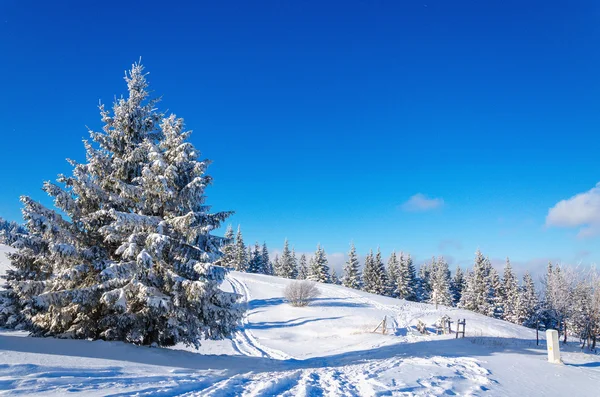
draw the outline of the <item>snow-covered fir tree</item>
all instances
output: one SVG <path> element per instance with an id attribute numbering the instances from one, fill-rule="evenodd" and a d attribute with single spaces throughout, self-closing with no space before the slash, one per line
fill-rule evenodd
<path id="1" fill-rule="evenodd" d="M 458 305 L 462 295 L 462 291 L 464 290 L 466 284 L 465 275 L 459 265 L 457 267 L 451 282 L 451 291 L 453 303 L 454 306 Z"/>
<path id="2" fill-rule="evenodd" d="M 284 243 L 282 254 L 279 260 L 279 271 L 278 276 L 293 279 L 295 279 L 297 275 L 297 269 L 294 256 L 292 252 L 289 247 L 289 243 L 287 238 Z"/>
<path id="3" fill-rule="evenodd" d="M 264 242 L 262 247 L 261 258 L 261 263 L 262 269 L 261 273 L 268 275 L 273 275 L 273 269 L 272 269 L 270 260 L 269 256 L 269 252 L 267 247 L 266 242 Z"/>
<path id="4" fill-rule="evenodd" d="M 270 267 L 272 270 L 272 274 L 278 276 L 281 274 L 281 262 L 278 254 L 276 254 L 274 258 Z"/>
<path id="5" fill-rule="evenodd" d="M 299 262 L 297 279 L 302 280 L 308 279 L 309 271 L 307 264 L 307 259 L 305 253 L 300 256 Z"/>
<path id="6" fill-rule="evenodd" d="M 293 270 L 292 273 L 292 277 L 290 278 L 297 279 L 298 277 L 298 261 L 294 247 L 292 247 L 291 258 L 291 266 Z"/>
<path id="7" fill-rule="evenodd" d="M 345 286 L 349 288 L 360 289 L 362 284 L 361 281 L 360 266 L 355 247 L 352 242 L 350 250 L 348 254 L 348 260 L 344 267 L 344 273 L 342 283 Z"/>
<path id="8" fill-rule="evenodd" d="M 504 303 L 502 297 L 502 290 L 503 292 L 502 282 L 498 273 L 493 267 L 490 267 L 489 280 L 489 307 L 487 315 L 491 317 L 498 318 L 503 318 L 504 314 Z"/>
<path id="9" fill-rule="evenodd" d="M 432 262 L 431 275 L 431 292 L 429 302 L 437 305 L 439 304 L 448 306 L 452 306 L 452 297 L 450 289 L 450 273 L 448 265 L 442 256 Z"/>
<path id="10" fill-rule="evenodd" d="M 363 270 L 363 290 L 374 294 L 385 295 L 388 293 L 389 289 L 386 271 L 382 260 L 379 248 L 376 255 L 374 255 L 372 249 L 369 253 L 365 261 L 365 266 Z"/>
<path id="11" fill-rule="evenodd" d="M 536 313 L 539 307 L 539 302 L 533 279 L 530 273 L 526 272 L 523 277 L 522 285 L 519 291 L 519 295 L 517 309 L 517 324 L 519 324 L 531 327 L 535 325 Z"/>
<path id="12" fill-rule="evenodd" d="M 432 286 L 431 284 L 432 264 L 424 263 L 420 266 L 416 286 L 417 286 L 416 295 L 417 301 L 422 302 L 428 302 L 431 296 Z"/>
<path id="13" fill-rule="evenodd" d="M 397 289 L 396 290 L 396 297 L 412 301 L 417 301 L 417 292 L 418 288 L 417 283 L 417 279 L 414 265 L 410 254 L 405 254 L 401 252 L 399 259 L 399 271 L 396 280 Z"/>
<path id="14" fill-rule="evenodd" d="M 387 263 L 387 271 L 389 287 L 390 294 L 393 298 L 398 296 L 398 279 L 400 271 L 400 265 L 395 251 L 393 251 L 390 256 Z"/>
<path id="15" fill-rule="evenodd" d="M 256 242 L 253 249 L 249 251 L 249 258 L 250 258 L 248 263 L 247 272 L 252 273 L 264 273 L 264 269 L 262 255 L 262 250 L 258 242 Z"/>
<path id="16" fill-rule="evenodd" d="M 507 321 L 518 324 L 519 322 L 518 314 L 519 296 L 519 287 L 517 278 L 513 271 L 509 258 L 507 258 L 503 273 L 502 284 L 502 288 L 500 292 L 500 298 L 503 305 L 503 314 L 502 318 Z"/>
<path id="17" fill-rule="evenodd" d="M 490 281 L 491 264 L 478 249 L 477 251 L 473 270 L 468 275 L 466 279 L 466 287 L 463 291 L 461 299 L 459 303 L 459 307 L 486 315 L 493 311 L 491 299 L 492 295 Z"/>
<path id="18" fill-rule="evenodd" d="M 319 243 L 315 254 L 311 260 L 311 264 L 309 270 L 309 274 L 308 279 L 312 281 L 324 283 L 330 283 L 330 272 L 326 255 L 324 250 Z"/>
<path id="19" fill-rule="evenodd" d="M 331 283 L 337 285 L 341 285 L 341 283 L 334 268 L 333 267 L 331 268 L 330 281 Z"/>
<path id="20" fill-rule="evenodd" d="M 223 266 L 228 267 L 234 267 L 235 259 L 235 238 L 232 226 L 228 224 L 224 237 L 224 242 L 221 250 L 223 254 L 221 260 Z"/>
<path id="21" fill-rule="evenodd" d="M 206 171 L 209 161 L 198 159 L 199 153 L 189 141 L 190 132 L 184 129 L 183 120 L 172 115 L 167 117 L 155 110 L 156 101 L 148 101 L 147 85 L 142 66 L 137 63 L 126 76 L 129 95 L 116 101 L 111 112 L 100 106 L 104 132 L 91 132 L 92 142 L 85 142 L 86 163 L 70 162 L 74 171 L 71 177 L 60 175 L 57 184 L 46 182 L 43 189 L 54 199 L 54 204 L 66 218 L 27 197 L 22 197 L 24 217 L 31 235 L 10 258 L 14 269 L 7 274 L 8 288 L 18 299 L 25 322 L 35 335 L 116 340 L 140 344 L 169 346 L 177 343 L 198 346 L 202 338 L 218 339 L 231 335 L 242 315 L 236 295 L 218 289 L 225 275 L 225 269 L 215 265 L 221 255 L 222 238 L 210 235 L 232 213 L 228 212 L 211 213 L 205 202 L 204 189 L 212 182 Z"/>
<path id="22" fill-rule="evenodd" d="M 246 271 L 248 264 L 249 259 L 246 246 L 244 242 L 243 237 L 241 230 L 241 227 L 238 226 L 238 229 L 236 235 L 234 253 L 234 259 L 232 264 L 234 269 L 238 271 Z"/>
<path id="23" fill-rule="evenodd" d="M 11 245 L 13 244 L 22 238 L 27 234 L 27 230 L 24 226 L 19 224 L 15 222 L 11 222 L 7 221 L 0 217 L 0 244 Z"/>

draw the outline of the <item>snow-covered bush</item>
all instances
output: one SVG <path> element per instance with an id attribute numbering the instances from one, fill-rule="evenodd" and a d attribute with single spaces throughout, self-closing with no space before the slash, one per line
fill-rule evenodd
<path id="1" fill-rule="evenodd" d="M 307 306 L 311 301 L 317 297 L 320 293 L 315 283 L 307 280 L 303 280 L 299 281 L 294 281 L 287 285 L 284 291 L 284 296 L 289 303 L 293 306 L 300 307 Z"/>

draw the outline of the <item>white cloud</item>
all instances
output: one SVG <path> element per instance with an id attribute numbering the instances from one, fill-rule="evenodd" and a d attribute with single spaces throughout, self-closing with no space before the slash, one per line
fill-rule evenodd
<path id="1" fill-rule="evenodd" d="M 444 204 L 444 200 L 440 198 L 428 198 L 425 194 L 419 193 L 414 195 L 406 202 L 402 205 L 402 209 L 406 211 L 412 212 L 416 212 L 427 211 L 442 207 Z"/>
<path id="2" fill-rule="evenodd" d="M 595 187 L 586 192 L 578 194 L 568 199 L 560 201 L 553 207 L 549 211 L 546 218 L 546 226 L 563 227 L 581 227 L 577 236 L 582 238 L 594 236 L 600 233 L 600 182 Z"/>

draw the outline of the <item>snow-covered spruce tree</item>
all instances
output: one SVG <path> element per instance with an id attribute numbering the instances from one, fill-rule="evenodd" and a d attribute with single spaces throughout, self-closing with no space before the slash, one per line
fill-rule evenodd
<path id="1" fill-rule="evenodd" d="M 390 256 L 387 263 L 387 272 L 389 283 L 390 294 L 393 298 L 398 296 L 398 278 L 400 270 L 400 265 L 395 251 L 393 251 Z"/>
<path id="2" fill-rule="evenodd" d="M 280 258 L 280 263 L 278 276 L 293 279 L 295 279 L 297 275 L 297 270 L 294 258 L 290 249 L 288 240 L 286 239 L 284 243 L 282 254 Z"/>
<path id="3" fill-rule="evenodd" d="M 46 208 L 27 197 L 20 197 L 23 204 L 22 214 L 29 233 L 22 236 L 13 246 L 18 251 L 8 254 L 12 267 L 8 269 L 3 277 L 6 281 L 0 305 L 0 326 L 9 328 L 28 329 L 32 328 L 31 318 L 39 311 L 35 298 L 44 290 L 44 282 L 52 276 L 52 267 L 47 258 L 51 255 L 48 241 L 52 236 L 64 232 L 60 229 L 69 225 L 54 211 Z"/>
<path id="4" fill-rule="evenodd" d="M 25 217 L 36 248 L 27 243 L 10 257 L 16 272 L 8 275 L 9 287 L 27 308 L 25 316 L 34 335 L 117 340 L 139 344 L 169 346 L 180 342 L 198 347 L 202 338 L 218 339 L 229 335 L 235 328 L 242 314 L 235 294 L 223 292 L 218 288 L 225 275 L 225 269 L 217 265 L 224 239 L 210 234 L 232 213 L 228 212 L 211 213 L 205 202 L 204 190 L 212 182 L 206 171 L 209 161 L 198 159 L 199 153 L 188 140 L 190 132 L 184 130 L 183 120 L 173 115 L 166 117 L 155 110 L 156 101 L 147 101 L 147 85 L 142 66 L 136 63 L 126 77 L 129 95 L 115 102 L 112 113 L 100 106 L 104 132 L 91 132 L 92 142 L 85 142 L 88 162 L 81 164 L 71 161 L 73 176 L 59 175 L 58 184 L 44 183 L 44 190 L 53 197 L 55 206 L 69 218 L 65 218 L 25 197 Z"/>
<path id="5" fill-rule="evenodd" d="M 348 254 L 348 260 L 344 267 L 344 273 L 342 283 L 345 287 L 357 289 L 361 289 L 361 281 L 360 266 L 356 252 L 355 246 L 352 242 L 350 250 Z"/>
<path id="6" fill-rule="evenodd" d="M 22 238 L 27 234 L 27 230 L 24 226 L 19 224 L 15 222 L 11 222 L 7 221 L 0 217 L 0 244 L 11 245 L 16 242 Z"/>
<path id="7" fill-rule="evenodd" d="M 379 248 L 377 254 L 373 256 L 373 250 L 370 251 L 365 261 L 365 266 L 363 270 L 363 291 L 381 295 L 387 295 L 389 288 L 384 265 L 381 256 Z"/>
<path id="8" fill-rule="evenodd" d="M 438 304 L 449 306 L 452 306 L 452 297 L 450 289 L 450 271 L 447 263 L 441 256 L 437 260 L 432 263 L 431 282 L 431 289 L 432 287 L 429 303 Z"/>
<path id="9" fill-rule="evenodd" d="M 504 308 L 504 303 L 502 297 L 502 282 L 498 273 L 492 266 L 489 274 L 489 305 L 488 312 L 485 314 L 490 317 L 499 318 L 503 318 Z"/>
<path id="10" fill-rule="evenodd" d="M 451 292 L 454 306 L 458 305 L 462 295 L 462 293 L 465 288 L 466 283 L 465 276 L 460 266 L 457 266 L 456 270 L 451 282 Z"/>
<path id="11" fill-rule="evenodd" d="M 221 261 L 224 267 L 234 267 L 235 259 L 235 238 L 232 226 L 228 225 L 224 236 L 224 240 L 223 245 L 221 248 L 222 256 Z"/>
<path id="12" fill-rule="evenodd" d="M 331 268 L 330 281 L 331 283 L 336 285 L 340 285 L 341 283 L 334 268 L 333 267 Z"/>
<path id="13" fill-rule="evenodd" d="M 417 287 L 416 296 L 418 302 L 425 302 L 429 301 L 431 295 L 432 287 L 431 279 L 432 269 L 432 264 L 424 263 L 420 266 L 417 281 Z"/>
<path id="14" fill-rule="evenodd" d="M 472 272 L 468 275 L 467 280 L 466 287 L 459 303 L 459 307 L 486 315 L 490 313 L 492 303 L 490 300 L 492 296 L 490 282 L 490 277 L 491 265 L 488 259 L 485 258 L 481 252 L 477 249 L 474 266 Z"/>
<path id="15" fill-rule="evenodd" d="M 274 259 L 273 260 L 271 265 L 272 273 L 273 275 L 280 276 L 281 272 L 281 262 L 278 254 L 276 254 Z"/>
<path id="16" fill-rule="evenodd" d="M 326 255 L 324 250 L 319 243 L 315 254 L 311 261 L 311 265 L 309 269 L 309 273 L 308 280 L 317 282 L 326 283 L 330 283 L 330 272 Z"/>
<path id="17" fill-rule="evenodd" d="M 503 303 L 503 319 L 510 322 L 517 324 L 519 323 L 518 313 L 519 297 L 519 287 L 517 278 L 513 271 L 509 258 L 507 258 L 503 274 L 501 294 L 500 295 L 501 302 Z"/>
<path id="18" fill-rule="evenodd" d="M 236 235 L 234 253 L 234 259 L 232 263 L 234 270 L 241 271 L 246 271 L 248 264 L 249 259 L 246 246 L 244 242 L 243 237 L 240 225 L 238 228 Z"/>
<path id="19" fill-rule="evenodd" d="M 297 279 L 298 275 L 298 261 L 294 247 L 292 247 L 291 257 L 292 277 L 290 278 Z"/>
<path id="20" fill-rule="evenodd" d="M 248 263 L 247 272 L 252 273 L 263 273 L 263 269 L 262 252 L 261 248 L 258 242 L 255 242 L 254 248 L 249 252 L 249 258 L 250 258 Z"/>
<path id="21" fill-rule="evenodd" d="M 399 270 L 396 281 L 397 287 L 396 294 L 398 298 L 413 301 L 417 301 L 417 291 L 418 287 L 416 274 L 412 259 L 409 253 L 405 255 L 401 251 L 399 261 Z"/>
<path id="22" fill-rule="evenodd" d="M 539 308 L 539 301 L 535 290 L 535 286 L 532 278 L 529 272 L 526 272 L 523 277 L 522 286 L 519 291 L 519 294 L 517 310 L 517 317 L 518 319 L 517 324 L 523 325 L 529 327 L 535 326 L 536 314 Z"/>
<path id="23" fill-rule="evenodd" d="M 269 252 L 267 247 L 266 242 L 264 242 L 262 247 L 261 258 L 261 273 L 264 274 L 269 275 L 273 275 L 273 271 L 270 260 L 269 256 Z"/>
<path id="24" fill-rule="evenodd" d="M 298 270 L 297 279 L 302 280 L 308 279 L 309 271 L 307 264 L 307 259 L 305 254 L 300 255 Z"/>

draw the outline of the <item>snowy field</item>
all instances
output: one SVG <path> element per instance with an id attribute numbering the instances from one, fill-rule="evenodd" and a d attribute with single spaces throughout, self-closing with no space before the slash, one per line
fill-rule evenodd
<path id="1" fill-rule="evenodd" d="M 247 316 L 233 340 L 205 342 L 199 351 L 180 346 L 170 349 L 140 347 L 114 342 L 29 338 L 24 332 L 0 331 L 0 393 L 8 395 L 63 395 L 75 393 L 103 396 L 154 395 L 158 396 L 193 395 L 212 396 L 373 396 L 377 395 L 424 396 L 480 395 L 501 396 L 595 396 L 600 395 L 600 357 L 579 352 L 574 342 L 563 355 L 564 365 L 547 364 L 545 346 L 536 347 L 534 331 L 512 324 L 456 309 L 409 302 L 373 295 L 333 285 L 319 285 L 321 296 L 308 308 L 292 308 L 282 297 L 287 280 L 269 276 L 232 272 L 223 288 L 241 293 L 248 304 Z M 454 319 L 467 318 L 466 338 L 456 340 L 453 336 L 422 336 L 413 328 L 419 319 L 429 324 L 445 313 Z M 385 315 L 388 319 L 387 335 L 371 333 Z M 3 254 L 7 249 L 0 245 L 0 268 L 8 266 Z"/>

